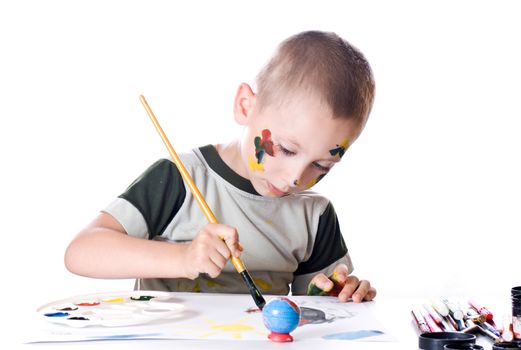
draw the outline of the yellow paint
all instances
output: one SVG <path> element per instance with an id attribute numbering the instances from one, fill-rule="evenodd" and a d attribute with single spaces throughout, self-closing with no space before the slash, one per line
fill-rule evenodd
<path id="1" fill-rule="evenodd" d="M 350 139 L 346 138 L 341 142 L 340 146 L 344 148 L 345 151 L 349 146 L 349 140 Z"/>
<path id="2" fill-rule="evenodd" d="M 225 284 L 218 282 L 217 282 L 214 280 L 207 280 L 207 287 L 209 288 L 213 288 L 217 286 L 221 287 L 225 287 Z"/>
<path id="3" fill-rule="evenodd" d="M 200 284 L 199 283 L 199 279 L 198 281 L 197 279 L 196 284 L 192 289 L 191 292 L 193 292 L 197 293 L 201 292 Z"/>
<path id="4" fill-rule="evenodd" d="M 249 168 L 253 171 L 257 171 L 262 172 L 264 171 L 264 167 L 263 164 L 260 164 L 250 156 L 248 156 L 248 162 Z"/>
<path id="5" fill-rule="evenodd" d="M 273 221 L 269 219 L 265 220 L 265 221 L 268 225 L 272 225 L 273 223 Z"/>
<path id="6" fill-rule="evenodd" d="M 313 179 L 306 183 L 306 187 L 309 188 L 313 186 L 317 183 L 318 179 L 316 178 L 314 179 Z"/>
<path id="7" fill-rule="evenodd" d="M 209 328 L 216 331 L 214 332 L 209 332 L 202 335 L 201 338 L 206 338 L 224 332 L 231 333 L 231 337 L 234 339 L 242 339 L 242 333 L 247 332 L 254 331 L 259 334 L 263 333 L 258 332 L 254 326 L 240 322 L 246 318 L 241 318 L 233 323 L 223 324 L 219 324 L 212 320 L 206 320 L 206 322 L 210 324 Z"/>
<path id="8" fill-rule="evenodd" d="M 268 290 L 272 289 L 272 284 L 262 279 L 258 278 L 252 278 L 256 286 L 257 286 L 264 290 Z"/>
<path id="9" fill-rule="evenodd" d="M 251 331 L 255 329 L 253 326 L 241 323 L 233 323 L 231 324 L 226 324 L 211 326 L 209 327 L 216 330 L 216 331 L 227 332 L 242 332 Z"/>
<path id="10" fill-rule="evenodd" d="M 112 303 L 117 303 L 124 302 L 125 300 L 124 298 L 120 297 L 121 298 L 107 299 L 102 301 Z"/>
<path id="11" fill-rule="evenodd" d="M 230 323 L 221 324 L 209 319 L 203 320 L 209 325 L 205 328 L 209 329 L 208 331 L 199 336 L 200 339 L 204 338 L 208 338 L 218 334 L 228 334 L 234 339 L 242 339 L 242 334 L 245 332 L 249 332 L 253 331 L 255 334 L 259 334 L 265 337 L 268 333 L 264 331 L 258 331 L 255 326 L 247 324 L 246 322 L 251 319 L 251 315 L 240 318 Z"/>
<path id="12" fill-rule="evenodd" d="M 331 278 L 334 282 L 338 282 L 338 276 L 336 271 L 334 271 L 331 277 Z"/>

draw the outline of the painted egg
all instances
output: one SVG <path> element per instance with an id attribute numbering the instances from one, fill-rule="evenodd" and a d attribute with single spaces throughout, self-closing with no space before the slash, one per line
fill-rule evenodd
<path id="1" fill-rule="evenodd" d="M 284 297 L 279 297 L 271 300 L 265 305 L 262 312 L 264 324 L 270 331 L 278 333 L 291 333 L 299 324 L 301 316 L 301 311 L 297 304 L 288 298 Z"/>

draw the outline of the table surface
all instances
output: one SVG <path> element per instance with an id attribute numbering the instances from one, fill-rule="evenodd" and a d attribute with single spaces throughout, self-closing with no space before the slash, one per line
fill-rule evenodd
<path id="1" fill-rule="evenodd" d="M 278 348 L 306 350 L 304 349 L 316 349 L 327 344 L 328 348 L 343 348 L 347 346 L 361 350 L 369 349 L 373 350 L 382 349 L 418 349 L 418 331 L 412 320 L 411 309 L 420 305 L 425 301 L 419 298 L 380 297 L 376 300 L 367 304 L 375 316 L 389 334 L 396 338 L 396 342 L 380 342 L 360 341 L 354 342 L 342 340 L 323 340 L 319 339 L 303 340 L 297 338 L 294 342 L 281 344 L 269 341 L 227 340 L 117 340 L 90 341 L 55 343 L 35 343 L 25 344 L 18 341 L 10 345 L 9 349 L 59 349 L 86 349 L 94 346 L 98 349 L 148 349 L 152 347 L 156 349 L 224 349 L 229 350 L 246 348 L 249 350 Z M 485 337 L 478 334 L 477 343 L 483 345 L 486 350 L 492 348 L 492 341 Z M 15 333 L 30 330 L 15 326 Z"/>

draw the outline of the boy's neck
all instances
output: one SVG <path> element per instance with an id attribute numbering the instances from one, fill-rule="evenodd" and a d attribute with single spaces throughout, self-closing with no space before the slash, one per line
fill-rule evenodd
<path id="1" fill-rule="evenodd" d="M 243 163 L 241 161 L 241 154 L 240 141 L 236 140 L 226 144 L 216 144 L 215 147 L 219 155 L 226 164 L 235 172 L 244 178 L 248 179 L 248 175 L 246 171 L 243 167 Z"/>

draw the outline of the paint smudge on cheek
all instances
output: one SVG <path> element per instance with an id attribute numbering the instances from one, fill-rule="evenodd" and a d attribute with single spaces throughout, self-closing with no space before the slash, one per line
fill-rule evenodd
<path id="1" fill-rule="evenodd" d="M 248 163 L 249 169 L 253 171 L 264 172 L 264 165 L 262 164 L 257 163 L 251 156 L 248 156 Z"/>
<path id="2" fill-rule="evenodd" d="M 317 183 L 324 178 L 327 173 L 324 173 L 322 174 L 316 178 L 311 180 L 306 183 L 306 188 L 310 188 L 316 184 Z"/>
<path id="3" fill-rule="evenodd" d="M 348 138 L 344 138 L 340 144 L 336 144 L 336 147 L 328 151 L 333 156 L 338 155 L 340 159 L 341 158 L 342 158 L 346 151 L 349 145 L 349 140 Z"/>
<path id="4" fill-rule="evenodd" d="M 274 157 L 274 147 L 273 142 L 271 138 L 271 133 L 269 129 L 265 129 L 261 131 L 261 136 L 257 136 L 254 138 L 255 154 L 256 159 L 258 164 L 261 164 L 263 161 L 264 155 L 267 154 Z"/>

